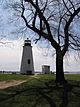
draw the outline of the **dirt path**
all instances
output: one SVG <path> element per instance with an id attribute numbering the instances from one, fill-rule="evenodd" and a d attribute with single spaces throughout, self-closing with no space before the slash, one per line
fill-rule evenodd
<path id="1" fill-rule="evenodd" d="M 27 81 L 25 80 L 13 80 L 9 81 L 4 81 L 0 82 L 0 89 L 4 89 L 9 87 L 19 85 Z"/>

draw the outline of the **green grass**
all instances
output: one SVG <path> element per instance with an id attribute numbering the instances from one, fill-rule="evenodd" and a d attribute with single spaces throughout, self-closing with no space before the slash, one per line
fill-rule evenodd
<path id="1" fill-rule="evenodd" d="M 12 87 L 6 88 L 8 89 L 0 90 L 0 107 L 80 107 L 80 75 L 65 75 L 65 77 L 68 81 L 70 84 L 65 86 L 61 85 L 59 85 L 57 86 L 55 82 L 55 75 L 41 75 L 33 76 L 17 75 L 14 74 L 14 75 L 9 74 L 11 75 L 6 74 L 4 75 L 0 74 L 0 81 L 4 81 L 4 80 L 8 81 L 13 80 L 27 80 L 26 82 L 18 86 Z M 62 104 L 64 105 L 61 105 Z"/>
<path id="2" fill-rule="evenodd" d="M 65 77 L 68 81 L 69 80 L 80 81 L 80 74 L 66 74 Z"/>
<path id="3" fill-rule="evenodd" d="M 0 81 L 4 81 L 17 80 L 25 80 L 30 76 L 16 74 L 0 74 Z"/>

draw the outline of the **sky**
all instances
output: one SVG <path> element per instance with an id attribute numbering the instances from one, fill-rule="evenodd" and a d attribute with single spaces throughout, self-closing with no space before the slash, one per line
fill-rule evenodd
<path id="1" fill-rule="evenodd" d="M 14 32 L 18 32 L 18 30 L 20 27 L 24 27 L 24 24 L 23 23 L 18 21 L 13 24 L 10 19 L 13 18 L 14 11 L 9 12 L 11 11 L 6 9 L 4 10 L 6 11 L 3 11 L 4 7 L 7 8 L 3 5 L 4 6 L 0 5 L 3 8 L 0 8 L 0 70 L 3 71 L 1 70 L 10 71 L 20 71 L 21 60 L 22 56 L 23 47 L 24 39 L 20 39 L 19 41 L 18 36 L 21 37 L 25 38 L 26 37 L 25 35 L 29 36 L 27 37 L 31 36 L 31 33 L 29 32 L 22 34 L 18 33 L 17 34 Z M 50 69 L 51 71 L 55 71 L 55 55 L 51 55 L 54 54 L 54 50 L 50 49 L 48 49 L 49 47 L 44 46 L 41 42 L 39 45 L 33 43 L 32 41 L 32 45 L 33 46 L 32 50 L 33 50 L 34 67 L 35 71 L 41 71 L 42 69 L 42 65 L 50 65 Z M 66 55 L 64 59 L 64 70 L 67 71 L 80 71 L 80 60 L 77 56 L 76 52 L 70 52 L 70 55 Z M 44 42 L 45 45 L 48 42 Z M 17 24 L 20 23 L 20 26 Z M 40 44 L 41 44 L 43 45 L 41 47 Z M 31 40 L 33 40 L 32 38 Z M 35 40 L 35 37 L 34 38 Z"/>
<path id="2" fill-rule="evenodd" d="M 14 42 L 12 41 L 6 41 L 6 40 L 2 42 L 6 43 L 5 42 L 7 43 L 5 44 L 0 43 L 0 70 L 3 71 L 3 70 L 6 71 L 20 71 L 21 59 L 22 58 L 23 46 L 24 41 L 22 40 L 14 40 Z M 55 54 L 54 56 L 48 55 L 46 55 L 50 52 L 46 49 L 48 48 L 44 48 L 44 49 L 37 46 L 37 44 L 32 44 L 33 48 L 32 49 L 33 53 L 34 67 L 35 71 L 42 71 L 42 65 L 48 65 L 50 66 L 50 70 L 53 71 L 55 71 Z M 67 71 L 71 71 L 69 72 L 74 71 L 80 71 L 80 61 L 77 56 L 76 59 L 77 57 L 77 62 L 75 58 L 76 54 L 72 53 L 71 54 L 70 56 L 67 56 L 63 59 L 65 59 L 64 62 L 64 70 Z"/>
<path id="3" fill-rule="evenodd" d="M 16 40 L 13 42 L 12 40 L 11 43 L 7 43 L 10 42 L 9 40 L 8 42 L 6 41 L 5 40 L 6 44 L 4 45 L 5 44 L 0 44 L 0 70 L 4 70 L 8 71 L 6 70 L 16 71 L 20 71 L 21 59 L 22 59 L 23 45 L 24 41 L 20 40 L 22 41 L 18 41 Z M 53 60 L 53 58 L 49 56 L 46 56 L 42 53 L 44 52 L 42 48 L 37 47 L 37 45 L 33 44 L 35 45 L 31 45 L 33 46 L 32 51 L 33 51 L 33 55 L 34 65 L 35 71 L 41 71 L 42 69 L 42 65 L 52 65 L 51 68 L 52 70 L 52 68 L 54 65 Z"/>

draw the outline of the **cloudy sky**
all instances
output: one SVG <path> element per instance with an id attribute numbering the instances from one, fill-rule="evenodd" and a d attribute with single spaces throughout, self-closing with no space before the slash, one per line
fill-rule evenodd
<path id="1" fill-rule="evenodd" d="M 13 42 L 14 41 L 4 41 L 4 43 L 6 42 L 6 44 L 5 44 L 0 43 L 0 70 L 3 70 L 10 71 L 8 70 L 13 71 L 18 71 L 20 70 L 21 58 L 22 58 L 23 44 L 24 41 L 22 40 L 16 40 Z M 49 52 L 47 48 L 43 48 L 45 49 L 39 47 L 35 44 L 33 44 L 33 51 L 34 65 L 35 71 L 41 71 L 42 67 L 42 65 L 50 65 L 51 71 L 55 71 L 55 54 L 54 56 L 48 55 Z M 70 56 L 66 56 L 64 62 L 64 69 L 67 71 L 80 71 L 80 61 L 77 56 L 75 59 L 76 53 L 75 54 L 73 53 L 72 52 Z"/>
<path id="2" fill-rule="evenodd" d="M 28 37 L 31 35 L 30 32 L 29 32 L 22 34 L 15 34 L 15 30 L 16 31 L 18 32 L 18 28 L 23 27 L 24 25 L 24 24 L 19 22 L 12 24 L 10 19 L 13 18 L 12 14 L 14 14 L 14 11 L 6 10 L 8 9 L 3 10 L 5 6 L 5 5 L 0 4 L 0 6 L 3 8 L 0 8 L 0 70 L 4 70 L 8 71 L 6 70 L 15 71 L 19 71 L 20 69 L 21 60 L 23 48 L 23 41 L 24 43 L 23 39 L 19 40 L 17 36 L 25 38 L 26 33 Z M 54 53 L 50 48 L 48 51 L 48 48 L 44 47 L 44 44 L 41 49 L 40 47 L 41 46 L 33 43 L 32 46 L 33 44 L 33 51 L 34 65 L 35 71 L 41 71 L 42 67 L 42 65 L 50 65 L 51 69 L 51 71 L 55 71 L 55 55 L 51 55 Z M 64 69 L 67 71 L 80 71 L 80 59 L 78 58 L 76 53 L 75 52 L 71 52 L 70 55 L 66 56 L 64 60 Z M 20 27 L 18 24 L 16 23 L 20 23 Z"/>
<path id="3" fill-rule="evenodd" d="M 0 70 L 8 70 L 15 71 L 13 70 L 17 71 L 21 70 L 20 69 L 22 54 L 23 48 L 23 42 L 25 42 L 21 40 L 21 41 L 14 40 L 16 41 L 13 42 L 12 40 L 10 44 L 9 42 L 11 41 L 3 41 L 7 43 L 6 44 L 2 44 L 1 42 L 0 47 Z M 39 47 L 36 47 L 38 46 L 34 44 L 32 50 L 33 50 L 33 54 L 34 64 L 35 71 L 41 71 L 41 66 L 45 64 L 47 65 L 51 65 L 51 70 L 54 66 L 55 68 L 54 63 L 54 59 L 52 57 L 45 55 L 46 53 L 47 48 L 46 50 Z"/>

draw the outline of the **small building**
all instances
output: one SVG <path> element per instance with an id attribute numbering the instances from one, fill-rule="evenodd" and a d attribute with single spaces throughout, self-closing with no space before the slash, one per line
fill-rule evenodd
<path id="1" fill-rule="evenodd" d="M 50 72 L 50 66 L 46 65 L 42 65 L 42 74 L 49 74 Z"/>
<path id="2" fill-rule="evenodd" d="M 32 41 L 27 38 L 28 39 L 24 41 L 23 52 L 22 57 L 21 66 L 20 73 L 23 74 L 28 74 L 26 75 L 34 74 L 34 69 L 33 56 L 31 42 Z"/>

